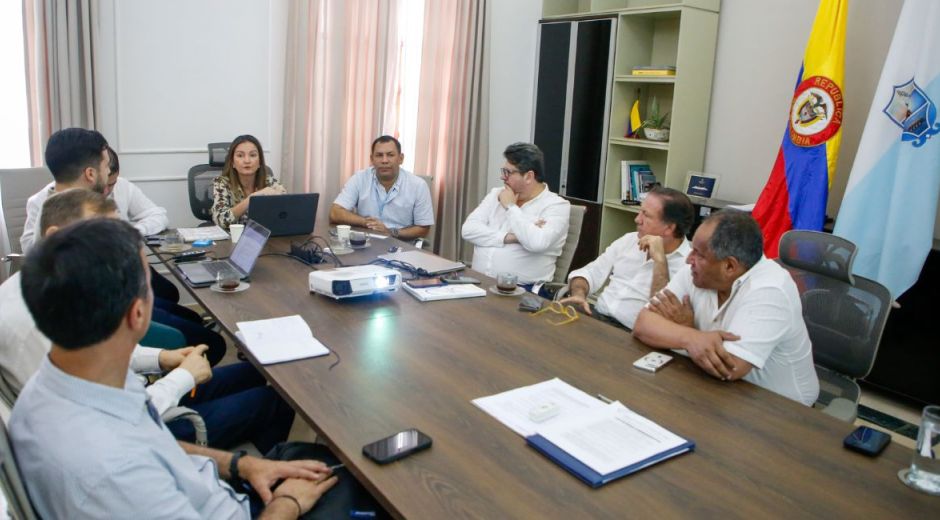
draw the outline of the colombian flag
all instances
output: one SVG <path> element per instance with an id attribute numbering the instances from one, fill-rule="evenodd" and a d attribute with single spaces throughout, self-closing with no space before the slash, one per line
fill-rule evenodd
<path id="1" fill-rule="evenodd" d="M 753 214 L 763 231 L 765 256 L 776 259 L 780 236 L 789 229 L 821 230 L 824 223 L 829 188 L 835 172 L 841 137 L 841 126 L 843 118 L 844 41 L 847 12 L 847 0 L 821 0 L 811 32 L 791 103 L 787 128 L 770 176 L 754 207 Z"/>
<path id="2" fill-rule="evenodd" d="M 631 110 L 626 134 L 625 137 L 636 137 L 641 125 L 641 119 L 639 113 L 639 98 L 634 103 Z"/>

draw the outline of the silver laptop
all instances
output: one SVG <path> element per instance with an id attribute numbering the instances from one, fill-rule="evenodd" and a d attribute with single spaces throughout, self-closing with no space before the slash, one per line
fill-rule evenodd
<path id="1" fill-rule="evenodd" d="M 437 275 L 461 270 L 466 268 L 465 264 L 445 259 L 435 255 L 416 250 L 379 255 L 379 258 L 388 261 L 395 261 L 407 263 L 416 268 L 424 271 L 429 275 Z"/>
<path id="2" fill-rule="evenodd" d="M 228 258 L 221 260 L 176 264 L 178 268 L 188 283 L 194 287 L 202 287 L 210 285 L 216 280 L 219 272 L 234 272 L 242 281 L 248 277 L 271 233 L 267 228 L 249 219 L 246 224 L 241 237 Z"/>

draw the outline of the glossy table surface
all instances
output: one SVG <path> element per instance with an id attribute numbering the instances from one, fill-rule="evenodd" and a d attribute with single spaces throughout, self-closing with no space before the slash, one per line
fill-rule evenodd
<path id="1" fill-rule="evenodd" d="M 745 382 L 725 383 L 709 377 L 681 355 L 655 375 L 632 368 L 632 363 L 650 350 L 624 330 L 585 316 L 560 328 L 516 309 L 520 298 L 500 296 L 422 303 L 403 291 L 387 295 L 337 301 L 308 291 L 309 267 L 285 256 L 263 255 L 253 270 L 248 291 L 224 295 L 205 288 L 191 290 L 196 299 L 232 334 L 237 322 L 300 314 L 320 341 L 336 353 L 329 356 L 261 367 L 266 377 L 392 514 L 406 518 L 565 518 L 742 517 L 917 518 L 940 517 L 940 499 L 910 490 L 898 481 L 897 470 L 910 464 L 911 451 L 893 443 L 876 459 L 844 450 L 842 440 L 854 427 Z M 526 445 L 522 438 L 470 403 L 472 399 L 543 381 L 557 377 L 591 394 L 604 394 L 695 443 L 696 450 L 593 490 Z M 379 466 L 362 456 L 362 445 L 414 426 L 433 438 L 433 448 L 389 465 Z M 372 239 L 370 247 L 340 257 L 345 264 L 367 263 L 399 241 Z M 268 242 L 265 253 L 288 252 L 290 239 L 277 237 Z M 219 255 L 227 254 L 230 244 L 222 241 L 215 247 Z M 494 280 L 468 270 L 488 288 Z"/>

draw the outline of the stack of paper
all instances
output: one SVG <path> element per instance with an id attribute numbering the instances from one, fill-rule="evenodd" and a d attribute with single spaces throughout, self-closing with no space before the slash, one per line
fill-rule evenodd
<path id="1" fill-rule="evenodd" d="M 199 240 L 225 240 L 229 238 L 228 234 L 218 226 L 206 226 L 208 227 L 188 228 L 178 228 L 177 231 L 185 242 L 193 242 Z"/>
<path id="2" fill-rule="evenodd" d="M 473 400 L 474 404 L 525 438 L 528 444 L 592 487 L 597 487 L 659 462 L 694 449 L 694 443 L 678 436 L 616 402 L 607 404 L 556 378 L 545 382 Z M 539 422 L 531 419 L 530 410 L 549 404 L 559 412 L 552 417 Z"/>
<path id="3" fill-rule="evenodd" d="M 326 355 L 331 351 L 315 338 L 305 321 L 298 315 L 285 317 L 236 323 L 239 329 L 238 336 L 258 361 L 262 364 L 270 364 Z"/>

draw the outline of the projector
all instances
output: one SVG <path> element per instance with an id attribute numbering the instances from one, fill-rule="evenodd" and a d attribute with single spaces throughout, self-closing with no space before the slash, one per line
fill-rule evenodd
<path id="1" fill-rule="evenodd" d="M 396 270 L 374 265 L 364 265 L 314 271 L 309 274 L 309 288 L 311 292 L 318 293 L 336 299 L 356 297 L 397 291 L 401 284 L 401 274 Z"/>

